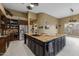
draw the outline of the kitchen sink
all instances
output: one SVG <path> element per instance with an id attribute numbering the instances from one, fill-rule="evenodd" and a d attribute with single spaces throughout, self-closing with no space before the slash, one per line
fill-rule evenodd
<path id="1" fill-rule="evenodd" d="M 41 36 L 38 34 L 32 34 L 32 36 Z"/>

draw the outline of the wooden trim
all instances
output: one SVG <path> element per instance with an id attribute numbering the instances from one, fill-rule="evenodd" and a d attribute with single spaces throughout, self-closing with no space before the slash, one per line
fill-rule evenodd
<path id="1" fill-rule="evenodd" d="M 30 35 L 30 16 L 29 18 L 30 13 L 28 11 L 28 32 Z"/>

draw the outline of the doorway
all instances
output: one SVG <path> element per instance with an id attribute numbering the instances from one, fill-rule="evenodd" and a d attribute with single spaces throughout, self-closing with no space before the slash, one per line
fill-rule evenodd
<path id="1" fill-rule="evenodd" d="M 79 37 L 79 22 L 71 22 L 64 25 L 65 29 L 64 27 L 64 33 L 70 36 L 72 36 Z"/>

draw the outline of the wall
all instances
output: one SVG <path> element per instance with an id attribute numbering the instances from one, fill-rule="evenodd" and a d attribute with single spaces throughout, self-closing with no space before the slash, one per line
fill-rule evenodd
<path id="1" fill-rule="evenodd" d="M 29 18 L 32 20 L 36 20 L 37 18 L 37 14 L 33 12 L 30 12 L 29 10 Z"/>
<path id="2" fill-rule="evenodd" d="M 64 32 L 64 24 L 63 20 L 59 19 L 58 22 L 58 33 L 63 34 Z"/>
<path id="3" fill-rule="evenodd" d="M 56 26 L 58 26 L 58 22 L 57 18 L 54 17 L 44 13 L 38 13 L 37 20 L 38 27 L 47 25 L 49 28 L 50 29 L 41 28 L 43 29 L 38 29 L 38 32 L 41 33 L 45 33 L 52 34 L 57 32 L 58 30 L 57 31 Z M 54 26 L 56 27 L 53 27 Z"/>
<path id="4" fill-rule="evenodd" d="M 61 26 L 59 29 L 59 33 L 64 33 L 64 25 L 68 23 L 69 23 L 70 17 L 74 19 L 75 20 L 77 21 L 75 22 L 79 22 L 79 14 L 75 15 L 66 17 L 60 19 L 59 23 Z"/>

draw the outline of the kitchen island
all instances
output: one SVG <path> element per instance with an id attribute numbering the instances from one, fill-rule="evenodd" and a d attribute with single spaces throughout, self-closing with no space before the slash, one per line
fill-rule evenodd
<path id="1" fill-rule="evenodd" d="M 50 35 L 43 34 L 41 35 L 37 35 L 27 34 L 26 32 L 24 42 L 31 50 L 36 56 L 54 56 L 59 52 L 62 50 L 65 45 L 65 35 L 64 34 Z"/>

